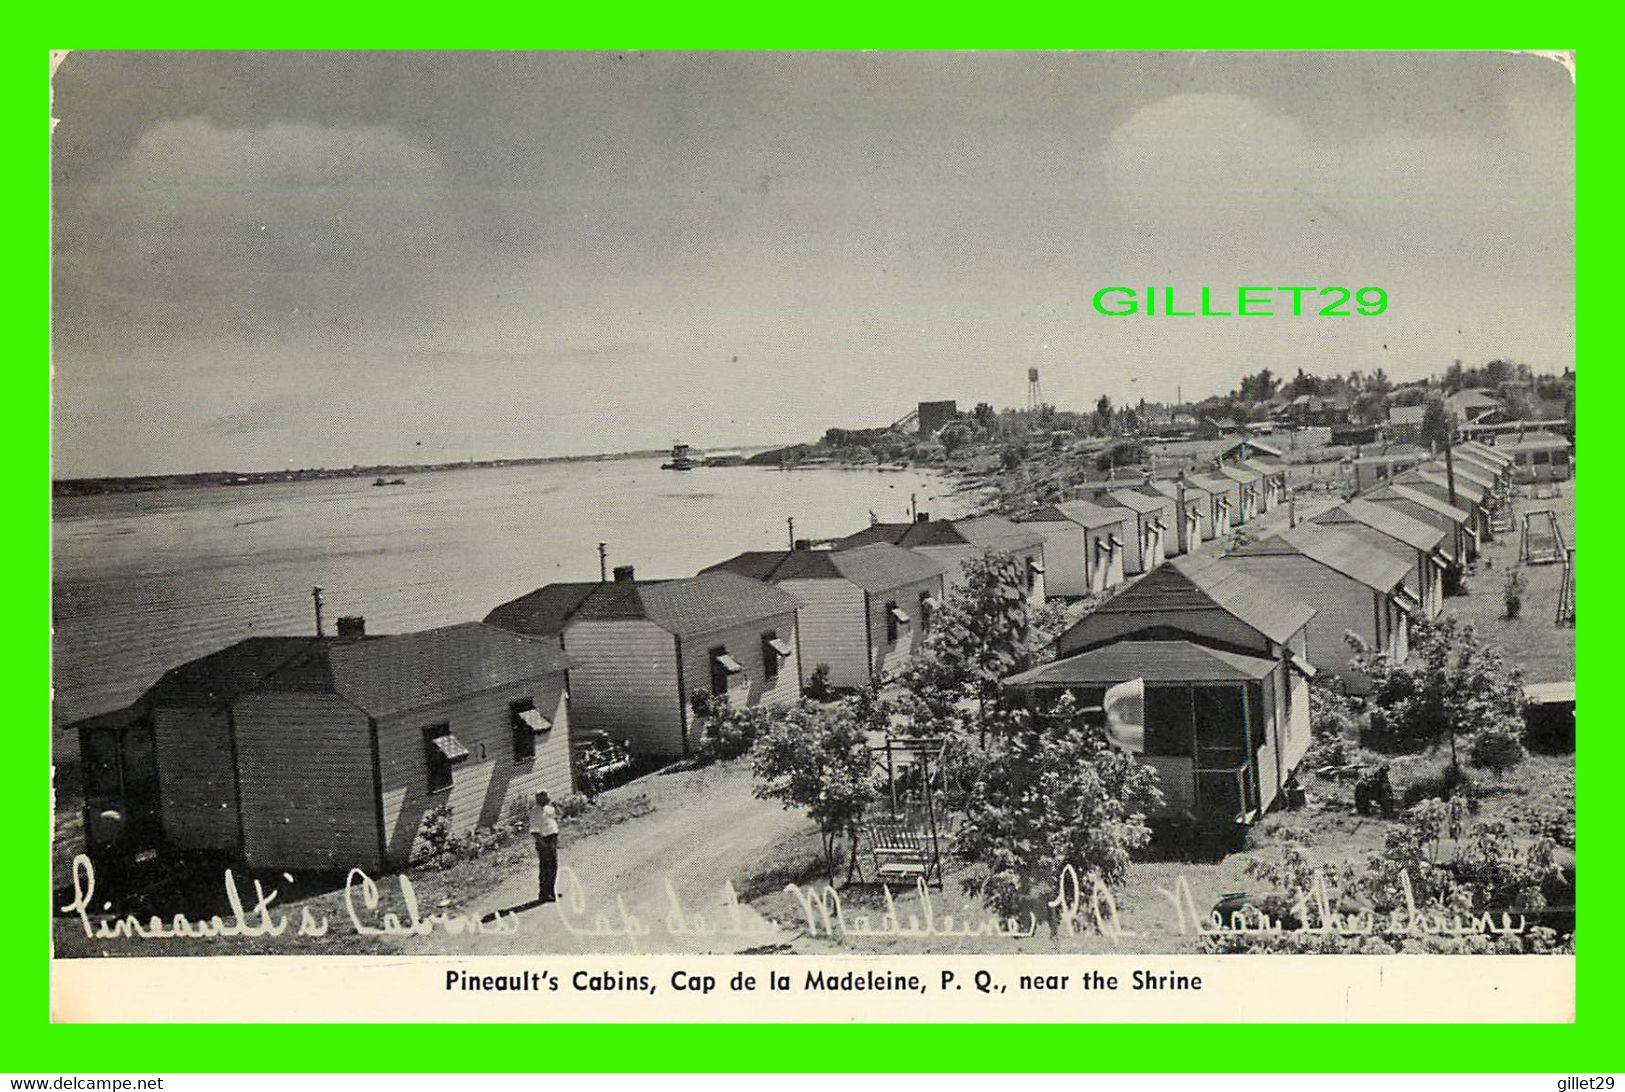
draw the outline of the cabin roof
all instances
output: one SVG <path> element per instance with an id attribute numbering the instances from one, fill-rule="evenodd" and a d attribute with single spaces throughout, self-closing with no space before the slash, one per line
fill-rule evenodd
<path id="1" fill-rule="evenodd" d="M 1248 458 L 1240 461 L 1238 465 L 1246 467 L 1256 471 L 1266 477 L 1280 474 L 1286 469 L 1284 464 L 1267 462 L 1256 458 Z"/>
<path id="2" fill-rule="evenodd" d="M 1249 437 L 1232 445 L 1223 450 L 1220 457 L 1225 458 L 1239 453 L 1245 458 L 1248 451 L 1278 457 L 1282 455 L 1281 450 L 1274 446 Z"/>
<path id="3" fill-rule="evenodd" d="M 409 708 L 450 700 L 508 682 L 566 671 L 569 662 L 556 644 L 531 639 L 478 621 L 412 633 L 361 637 L 252 637 L 166 672 L 148 693 L 148 700 L 159 705 L 208 706 L 226 703 L 250 691 L 328 693 L 346 698 L 371 716 L 383 716 Z"/>
<path id="4" fill-rule="evenodd" d="M 1377 485 L 1363 492 L 1362 497 L 1380 505 L 1383 500 L 1391 498 L 1405 500 L 1426 508 L 1430 511 L 1449 517 L 1454 523 L 1465 524 L 1469 516 L 1458 508 L 1427 493 L 1410 488 L 1404 485 L 1388 482 Z"/>
<path id="5" fill-rule="evenodd" d="M 1443 488 L 1448 488 L 1448 482 L 1444 468 L 1430 465 L 1414 468 L 1395 478 L 1401 484 L 1410 481 L 1421 481 Z M 1473 481 L 1458 474 L 1456 485 L 1457 495 L 1475 503 L 1482 503 L 1486 492 Z"/>
<path id="6" fill-rule="evenodd" d="M 1245 484 L 1251 484 L 1262 479 L 1263 475 L 1258 471 L 1239 464 L 1220 467 L 1218 471 L 1218 475 L 1231 480 Z"/>
<path id="7" fill-rule="evenodd" d="M 836 550 L 845 550 L 877 543 L 885 543 L 906 547 L 951 546 L 968 545 L 999 552 L 1041 546 L 1044 540 L 1041 534 L 1021 528 L 1018 524 L 997 515 L 951 521 L 945 520 L 916 521 L 912 523 L 878 523 L 837 541 Z"/>
<path id="8" fill-rule="evenodd" d="M 1022 521 L 1070 521 L 1088 529 L 1093 529 L 1118 524 L 1124 524 L 1134 519 L 1134 513 L 1123 506 L 1105 506 L 1084 500 L 1073 500 L 1043 506 L 1024 516 Z"/>
<path id="9" fill-rule="evenodd" d="M 1274 589 L 1231 566 L 1216 565 L 1213 559 L 1185 556 L 1165 562 L 1080 620 L 1069 632 L 1087 626 L 1093 616 L 1160 614 L 1222 610 L 1272 641 L 1284 644 L 1300 632 L 1315 614 L 1314 609 L 1280 594 Z"/>
<path id="10" fill-rule="evenodd" d="M 1234 556 L 1284 556 L 1301 555 L 1386 595 L 1400 584 L 1409 568 L 1406 562 L 1392 555 L 1374 550 L 1359 538 L 1321 525 L 1311 523 L 1267 537 L 1232 552 Z"/>
<path id="11" fill-rule="evenodd" d="M 1177 481 L 1159 479 L 1150 483 L 1149 487 L 1162 495 L 1171 499 L 1178 501 L 1179 485 Z M 1191 494 L 1202 494 L 1211 495 L 1213 490 L 1203 486 L 1192 480 L 1187 480 L 1185 486 L 1188 503 L 1191 499 Z"/>
<path id="12" fill-rule="evenodd" d="M 1503 452 L 1499 451 L 1492 445 L 1487 445 L 1474 441 L 1464 441 L 1457 445 L 1457 450 L 1465 450 L 1470 451 L 1504 469 L 1510 466 L 1513 460 Z"/>
<path id="13" fill-rule="evenodd" d="M 1167 498 L 1155 498 L 1133 489 L 1111 489 L 1105 494 L 1116 504 L 1141 514 L 1163 512 Z"/>
<path id="14" fill-rule="evenodd" d="M 707 568 L 705 572 L 726 571 L 769 583 L 796 580 L 832 579 L 849 581 L 866 591 L 879 592 L 943 575 L 947 568 L 942 562 L 919 552 L 885 543 L 875 544 L 841 551 L 806 549 L 746 552 Z"/>
<path id="15" fill-rule="evenodd" d="M 1494 488 L 1495 482 L 1494 478 L 1488 469 L 1479 465 L 1461 460 L 1452 460 L 1454 473 L 1459 482 L 1464 479 L 1486 492 Z M 1442 476 L 1448 472 L 1444 459 L 1439 458 L 1427 465 L 1435 473 Z"/>
<path id="16" fill-rule="evenodd" d="M 796 611 L 801 603 L 787 592 L 734 572 L 713 571 L 682 579 L 562 583 L 551 584 L 492 609 L 484 621 L 518 633 L 539 636 L 557 636 L 571 620 L 647 620 L 677 635 L 704 633 L 734 625 Z"/>
<path id="17" fill-rule="evenodd" d="M 1236 488 L 1237 483 L 1231 479 L 1213 476 L 1190 476 L 1187 480 L 1187 488 L 1193 485 L 1203 488 L 1211 494 L 1219 494 L 1229 492 Z"/>
<path id="18" fill-rule="evenodd" d="M 1186 640 L 1148 641 L 1130 640 L 1116 642 L 1050 662 L 1004 680 L 1006 685 L 1112 684 L 1139 677 L 1149 683 L 1160 682 L 1246 681 L 1264 679 L 1276 666 L 1276 660 L 1218 649 Z"/>
<path id="19" fill-rule="evenodd" d="M 1446 532 L 1437 526 L 1423 522 L 1391 508 L 1365 500 L 1355 498 L 1314 518 L 1313 522 L 1319 524 L 1358 523 L 1375 529 L 1392 538 L 1424 552 L 1436 550 L 1444 540 Z"/>

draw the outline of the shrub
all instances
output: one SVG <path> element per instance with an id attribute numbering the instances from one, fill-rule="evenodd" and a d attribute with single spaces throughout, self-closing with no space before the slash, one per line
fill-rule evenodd
<path id="1" fill-rule="evenodd" d="M 1505 619 L 1516 619 L 1521 611 L 1522 598 L 1525 584 L 1522 574 L 1514 569 L 1508 571 L 1503 582 L 1503 594 L 1505 610 Z"/>
<path id="2" fill-rule="evenodd" d="M 445 855 L 453 843 L 454 837 L 451 828 L 451 807 L 443 803 L 426 811 L 421 821 L 410 855 L 411 863 L 423 863 Z"/>
<path id="3" fill-rule="evenodd" d="M 1486 725 L 1475 734 L 1468 745 L 1468 760 L 1471 765 L 1491 771 L 1498 781 L 1504 777 L 1505 773 L 1525 760 L 1527 754 L 1516 726 L 1506 723 Z"/>
<path id="4" fill-rule="evenodd" d="M 702 732 L 698 757 L 705 762 L 736 759 L 748 753 L 762 730 L 766 714 L 760 707 L 737 707 L 724 696 L 696 690 L 692 696 L 692 705 Z"/>
<path id="5" fill-rule="evenodd" d="M 831 693 L 829 682 L 831 671 L 830 665 L 826 663 L 819 663 L 814 668 L 810 675 L 804 688 L 807 697 L 820 702 L 829 700 Z"/>

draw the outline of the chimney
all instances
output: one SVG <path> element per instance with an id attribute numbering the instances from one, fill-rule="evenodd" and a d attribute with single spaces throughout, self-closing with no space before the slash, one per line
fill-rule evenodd
<path id="1" fill-rule="evenodd" d="M 915 522 L 921 524 L 930 522 L 929 512 L 920 511 L 916 513 Z"/>
<path id="2" fill-rule="evenodd" d="M 798 551 L 806 551 L 812 548 L 811 539 L 795 539 L 793 545 L 793 550 Z"/>
<path id="3" fill-rule="evenodd" d="M 341 638 L 360 638 L 365 636 L 365 620 L 363 616 L 342 616 L 337 619 L 337 636 Z"/>
<path id="4" fill-rule="evenodd" d="M 613 570 L 613 576 L 614 582 L 633 582 L 635 579 L 635 568 L 631 565 L 616 566 Z"/>

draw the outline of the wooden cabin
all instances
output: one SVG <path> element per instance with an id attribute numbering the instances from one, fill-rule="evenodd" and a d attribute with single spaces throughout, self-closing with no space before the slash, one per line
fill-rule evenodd
<path id="1" fill-rule="evenodd" d="M 1187 491 L 1193 487 L 1203 489 L 1209 495 L 1208 520 L 1213 532 L 1211 536 L 1204 534 L 1204 538 L 1225 536 L 1241 524 L 1241 493 L 1240 484 L 1230 479 L 1218 476 L 1189 476 L 1186 480 Z"/>
<path id="2" fill-rule="evenodd" d="M 81 729 L 91 849 L 109 848 L 106 815 L 119 793 L 154 801 L 163 844 L 171 850 L 220 854 L 254 868 L 320 870 L 396 867 L 406 863 L 428 811 L 445 807 L 453 834 L 496 824 L 542 789 L 562 797 L 573 790 L 567 661 L 559 647 L 477 622 L 391 636 L 366 636 L 358 620 L 345 619 L 343 637 L 253 637 L 167 672 L 138 702 L 128 723 L 112 734 L 93 723 Z"/>
<path id="3" fill-rule="evenodd" d="M 697 691 L 720 696 L 737 705 L 783 705 L 798 700 L 803 685 L 797 614 L 801 602 L 784 590 L 732 572 L 712 572 L 675 580 L 637 580 L 631 566 L 616 568 L 613 581 L 551 584 L 491 610 L 485 621 L 515 632 L 556 641 L 570 658 L 573 714 L 580 730 L 607 732 L 614 740 L 626 740 L 635 755 L 669 759 L 692 753 L 701 744 L 691 704 Z"/>
<path id="4" fill-rule="evenodd" d="M 1340 531 L 1310 523 L 1267 537 L 1224 555 L 1219 561 L 1297 601 L 1312 605 L 1316 611 L 1307 633 L 1317 666 L 1352 693 L 1366 693 L 1369 683 L 1348 666 L 1355 652 L 1346 645 L 1345 634 L 1353 633 L 1374 650 L 1402 660 L 1408 655 L 1409 616 L 1420 608 L 1404 585 L 1407 563 L 1370 547 L 1366 542 Z"/>
<path id="5" fill-rule="evenodd" d="M 1411 518 L 1435 527 L 1445 533 L 1445 551 L 1456 565 L 1464 567 L 1478 556 L 1478 542 L 1469 514 L 1443 500 L 1409 486 L 1391 482 L 1361 493 L 1360 499 L 1393 508 Z"/>
<path id="6" fill-rule="evenodd" d="M 1471 535 L 1480 548 L 1493 539 L 1487 493 L 1467 480 L 1457 477 L 1453 491 L 1443 467 L 1429 464 L 1409 471 L 1395 479 L 1393 483 L 1429 495 L 1442 502 L 1450 504 L 1466 514 Z"/>
<path id="7" fill-rule="evenodd" d="M 1129 575 L 1137 575 L 1155 568 L 1167 559 L 1173 521 L 1173 502 L 1160 495 L 1154 497 L 1134 489 L 1118 488 L 1097 493 L 1092 499 L 1103 507 L 1127 509 L 1133 516 L 1132 528 L 1125 524 L 1127 549 L 1123 571 Z"/>
<path id="8" fill-rule="evenodd" d="M 807 665 L 828 665 L 830 686 L 857 689 L 880 681 L 904 667 L 924 640 L 944 596 L 945 564 L 920 552 L 883 543 L 843 551 L 803 548 L 784 551 L 751 551 L 706 568 L 706 572 L 727 571 L 775 586 L 799 599 L 800 655 Z"/>
<path id="9" fill-rule="evenodd" d="M 1573 445 L 1565 436 L 1542 431 L 1526 433 L 1511 442 L 1497 442 L 1496 449 L 1512 459 L 1512 481 L 1521 484 L 1528 484 L 1538 481 L 1563 481 L 1573 477 Z"/>
<path id="10" fill-rule="evenodd" d="M 1180 558 L 1163 564 L 1073 625 L 1058 639 L 1058 660 L 1010 680 L 1007 685 L 1037 688 L 1108 685 L 1140 676 L 1146 682 L 1147 761 L 1158 767 L 1170 806 L 1233 819 L 1268 807 L 1307 751 L 1310 739 L 1309 684 L 1317 671 L 1310 663 L 1309 625 L 1316 611 L 1236 569 L 1202 558 Z M 1218 752 L 1234 745 L 1237 722 L 1248 725 L 1247 752 L 1226 763 Z M 1166 687 L 1184 694 L 1192 710 L 1188 736 L 1177 694 L 1165 695 L 1167 703 L 1152 698 L 1152 690 Z M 1211 685 L 1229 690 L 1191 695 L 1190 688 Z M 1150 750 L 1165 725 L 1173 740 Z M 1187 761 L 1157 763 L 1157 756 Z M 1191 739 L 1189 755 L 1178 740 Z"/>
<path id="11" fill-rule="evenodd" d="M 1277 446 L 1251 438 L 1244 438 L 1221 451 L 1218 457 L 1222 465 L 1239 465 L 1255 459 L 1282 459 L 1283 453 Z"/>
<path id="12" fill-rule="evenodd" d="M 1406 471 L 1430 461 L 1432 456 L 1426 451 L 1416 447 L 1403 450 L 1366 455 L 1354 460 L 1353 465 L 1356 490 L 1364 490 L 1385 482 Z"/>
<path id="13" fill-rule="evenodd" d="M 1031 604 L 1041 606 L 1046 600 L 1046 560 L 1043 536 L 1033 529 L 996 516 L 956 520 L 931 520 L 927 513 L 920 512 L 913 523 L 877 523 L 835 542 L 835 550 L 845 550 L 881 542 L 916 550 L 942 562 L 946 568 L 944 578 L 946 594 L 951 595 L 963 582 L 962 565 L 967 559 L 988 554 L 1005 554 L 1014 558 L 1022 565 Z"/>
<path id="14" fill-rule="evenodd" d="M 1437 617 L 1442 609 L 1444 574 L 1453 561 L 1445 552 L 1446 533 L 1431 524 L 1416 520 L 1387 506 L 1356 498 L 1314 517 L 1312 523 L 1333 528 L 1364 541 L 1373 548 L 1389 553 L 1409 565 L 1404 584 L 1421 605 L 1422 616 L 1429 619 Z"/>
<path id="15" fill-rule="evenodd" d="M 1452 451 L 1472 454 L 1487 466 L 1493 468 L 1502 482 L 1510 484 L 1513 472 L 1513 460 L 1511 456 L 1497 449 L 1494 445 L 1472 440 L 1467 440 L 1455 445 Z"/>
<path id="16" fill-rule="evenodd" d="M 1457 445 L 1452 450 L 1453 461 L 1490 482 L 1495 489 L 1503 489 L 1512 483 L 1513 474 L 1510 465 L 1499 463 L 1484 456 L 1476 450 Z"/>
<path id="17" fill-rule="evenodd" d="M 1135 513 L 1121 507 L 1105 507 L 1085 501 L 1075 500 L 1040 507 L 1020 517 L 1019 524 L 1043 536 L 1044 546 L 1046 594 L 1056 596 L 1083 596 L 1119 586 L 1124 579 L 1132 532 L 1127 528 L 1135 522 Z"/>
<path id="18" fill-rule="evenodd" d="M 1060 659 L 1005 680 L 1005 687 L 1030 699 L 1072 694 L 1084 707 L 1099 707 L 1107 687 L 1139 678 L 1144 682 L 1144 752 L 1136 760 L 1155 769 L 1165 802 L 1150 818 L 1174 818 L 1206 824 L 1250 823 L 1272 804 L 1308 749 L 1308 726 L 1294 734 L 1290 710 L 1293 669 L 1282 659 L 1247 654 L 1190 640 L 1124 640 Z"/>
<path id="19" fill-rule="evenodd" d="M 1203 512 L 1206 506 L 1206 492 L 1187 489 L 1181 481 L 1154 480 L 1138 487 L 1138 491 L 1154 498 L 1161 497 L 1166 503 L 1164 520 L 1173 533 L 1165 542 L 1165 550 L 1174 556 L 1189 554 L 1201 542 L 1213 536 L 1204 532 Z"/>
<path id="20" fill-rule="evenodd" d="M 1262 458 L 1250 458 L 1241 461 L 1238 466 L 1253 470 L 1260 475 L 1263 494 L 1263 505 L 1260 511 L 1267 511 L 1277 505 L 1285 502 L 1287 491 L 1287 471 L 1285 465 L 1279 462 Z"/>
<path id="21" fill-rule="evenodd" d="M 1250 523 L 1265 512 L 1264 475 L 1241 464 L 1220 466 L 1215 476 L 1228 479 L 1236 483 L 1238 487 L 1240 525 Z"/>

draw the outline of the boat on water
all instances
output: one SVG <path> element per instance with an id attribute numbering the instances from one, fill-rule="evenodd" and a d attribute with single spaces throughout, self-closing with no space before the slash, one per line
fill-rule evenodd
<path id="1" fill-rule="evenodd" d="M 662 464 L 662 469 L 684 471 L 692 470 L 700 464 L 691 456 L 689 444 L 677 442 L 673 446 L 670 461 Z"/>
<path id="2" fill-rule="evenodd" d="M 382 477 L 377 477 L 372 484 L 374 487 L 401 485 L 407 484 L 403 478 L 386 479 Z"/>
<path id="3" fill-rule="evenodd" d="M 708 451 L 703 457 L 703 465 L 707 467 L 724 467 L 745 465 L 745 455 L 741 452 L 736 450 Z"/>

